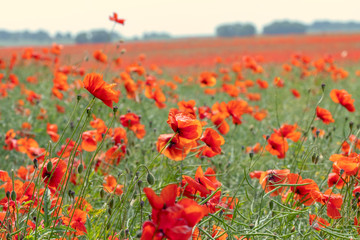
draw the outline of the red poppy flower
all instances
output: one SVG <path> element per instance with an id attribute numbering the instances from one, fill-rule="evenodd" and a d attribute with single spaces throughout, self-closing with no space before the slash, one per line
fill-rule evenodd
<path id="1" fill-rule="evenodd" d="M 123 185 L 119 185 L 115 177 L 111 175 L 109 175 L 104 178 L 104 180 L 107 182 L 103 184 L 103 186 L 106 192 L 113 193 L 113 192 L 117 195 L 121 195 L 123 192 L 122 187 L 123 189 Z"/>
<path id="2" fill-rule="evenodd" d="M 310 226 L 312 226 L 315 230 L 319 231 L 322 229 L 320 228 L 324 228 L 331 225 L 330 224 L 329 222 L 328 222 L 324 219 L 314 214 L 309 214 L 309 222 Z"/>
<path id="3" fill-rule="evenodd" d="M 51 138 L 53 142 L 57 142 L 59 138 L 59 134 L 57 133 L 58 129 L 58 128 L 56 124 L 53 124 L 47 123 L 47 132 L 48 134 Z"/>
<path id="4" fill-rule="evenodd" d="M 125 19 L 119 19 L 117 13 L 116 14 L 114 11 L 113 16 L 109 16 L 109 18 L 110 20 L 120 24 L 124 25 L 125 21 Z"/>
<path id="5" fill-rule="evenodd" d="M 275 155 L 280 159 L 285 158 L 285 155 L 288 149 L 288 144 L 284 137 L 277 133 L 273 133 L 269 138 L 267 141 L 268 143 L 266 147 L 265 148 L 270 154 Z"/>
<path id="6" fill-rule="evenodd" d="M 177 184 L 172 184 L 167 186 L 162 190 L 160 195 L 158 195 L 150 188 L 144 188 L 144 191 L 152 208 L 152 217 L 151 221 L 146 221 L 143 225 L 143 232 L 140 240 L 157 239 L 161 239 L 165 238 L 175 240 L 189 239 L 192 233 L 192 229 L 202 218 L 208 214 L 208 210 L 206 206 L 200 206 L 193 200 L 185 198 L 176 203 L 175 203 L 177 192 Z"/>
<path id="7" fill-rule="evenodd" d="M 221 153 L 221 147 L 219 147 L 225 143 L 225 142 L 224 138 L 213 129 L 209 128 L 207 128 L 200 139 L 202 141 L 215 152 L 217 153 Z"/>
<path id="8" fill-rule="evenodd" d="M 56 190 L 63 181 L 64 181 L 63 177 L 64 177 L 66 171 L 67 165 L 64 161 L 58 158 L 54 158 L 50 159 L 51 162 L 53 167 L 52 167 L 51 171 L 47 171 L 47 166 L 49 161 L 44 162 L 42 165 L 42 170 L 43 168 L 42 175 L 42 179 L 43 177 L 45 183 L 49 186 L 55 188 Z"/>
<path id="9" fill-rule="evenodd" d="M 195 142 L 181 142 L 177 136 L 173 137 L 175 135 L 173 134 L 161 134 L 158 139 L 156 146 L 157 146 L 157 151 L 160 152 L 166 145 L 166 147 L 162 152 L 165 156 L 175 161 L 179 161 L 184 160 L 184 159 L 190 151 L 193 146 Z M 171 138 L 172 138 L 171 142 L 167 145 Z"/>
<path id="10" fill-rule="evenodd" d="M 64 225 L 71 226 L 71 228 L 75 230 L 75 235 L 85 235 L 86 232 L 87 234 L 87 230 L 85 226 L 86 221 L 87 217 L 86 218 L 87 214 L 86 212 L 79 209 L 77 209 L 70 211 L 69 216 L 70 217 L 62 217 L 61 220 L 62 220 Z M 72 215 L 72 219 L 71 217 Z"/>
<path id="11" fill-rule="evenodd" d="M 346 108 L 349 112 L 353 112 L 355 111 L 354 102 L 355 100 L 351 98 L 351 96 L 346 90 L 342 90 L 334 89 L 330 92 L 330 96 L 332 100 L 336 103 L 339 103 Z"/>
<path id="12" fill-rule="evenodd" d="M 322 120 L 325 124 L 328 124 L 334 122 L 336 121 L 332 118 L 331 112 L 326 109 L 322 108 L 321 109 L 318 105 L 316 109 L 316 114 L 318 118 Z"/>
<path id="13" fill-rule="evenodd" d="M 171 109 L 169 113 L 167 122 L 174 132 L 178 134 L 179 139 L 185 143 L 189 143 L 190 142 L 199 139 L 201 135 L 202 131 L 202 126 L 199 120 L 198 120 L 188 113 L 177 112 L 177 110 L 175 109 Z"/>
<path id="14" fill-rule="evenodd" d="M 92 73 L 86 75 L 83 82 L 84 84 L 84 88 L 88 90 L 93 96 L 99 99 L 104 102 L 104 104 L 112 108 L 113 106 L 113 101 L 117 103 L 119 100 L 119 93 L 112 89 L 114 88 L 116 84 L 108 84 L 104 81 L 102 75 L 96 73 Z"/>

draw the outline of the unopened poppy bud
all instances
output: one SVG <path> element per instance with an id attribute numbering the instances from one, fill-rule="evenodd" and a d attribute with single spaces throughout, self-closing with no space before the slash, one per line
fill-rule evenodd
<path id="1" fill-rule="evenodd" d="M 35 159 L 33 159 L 34 168 L 38 168 L 38 161 L 35 157 Z"/>
<path id="2" fill-rule="evenodd" d="M 53 164 L 50 160 L 47 164 L 46 168 L 47 172 L 51 172 L 53 167 Z"/>
<path id="3" fill-rule="evenodd" d="M 147 182 L 151 185 L 153 185 L 155 182 L 155 177 L 149 172 L 148 171 L 147 178 Z"/>
<path id="4" fill-rule="evenodd" d="M 78 172 L 80 175 L 83 171 L 84 167 L 82 163 L 80 163 L 77 170 L 78 170 Z"/>
<path id="5" fill-rule="evenodd" d="M 113 112 L 116 113 L 118 111 L 118 107 L 116 106 L 113 107 Z"/>
<path id="6" fill-rule="evenodd" d="M 126 49 L 122 49 L 121 52 L 121 54 L 125 54 L 126 53 Z"/>
<path id="7" fill-rule="evenodd" d="M 91 107 L 87 108 L 87 110 L 86 110 L 89 117 L 91 113 L 91 108 L 89 108 Z"/>
<path id="8" fill-rule="evenodd" d="M 101 189 L 100 192 L 100 197 L 103 198 L 104 198 L 104 195 L 105 193 L 103 189 Z"/>
<path id="9" fill-rule="evenodd" d="M 253 229 L 255 225 L 253 224 L 249 224 L 249 228 L 252 229 Z"/>
<path id="10" fill-rule="evenodd" d="M 253 159 L 254 152 L 253 154 L 252 150 L 249 154 L 250 159 Z"/>
<path id="11" fill-rule="evenodd" d="M 81 95 L 77 95 L 77 101 L 80 101 L 82 97 Z"/>
<path id="12" fill-rule="evenodd" d="M 344 172 L 344 169 L 340 169 L 340 174 L 341 176 Z"/>
<path id="13" fill-rule="evenodd" d="M 144 205 L 144 201 L 141 200 L 140 202 L 140 206 L 142 209 Z"/>
<path id="14" fill-rule="evenodd" d="M 87 56 L 83 59 L 87 62 L 89 59 L 89 57 Z"/>
<path id="15" fill-rule="evenodd" d="M 294 225 L 291 229 L 291 232 L 295 232 L 296 229 Z"/>
<path id="16" fill-rule="evenodd" d="M 155 134 L 157 130 L 157 129 L 155 127 L 153 130 Z"/>
<path id="17" fill-rule="evenodd" d="M 318 130 L 316 130 L 316 137 L 319 137 L 320 131 Z"/>
<path id="18" fill-rule="evenodd" d="M 321 86 L 323 93 L 325 89 L 325 87 L 326 85 L 323 83 L 322 82 Z"/>
<path id="19" fill-rule="evenodd" d="M 129 229 L 126 229 L 125 232 L 126 235 L 130 234 L 129 233 Z"/>
<path id="20" fill-rule="evenodd" d="M 312 156 L 312 162 L 315 163 L 317 155 L 314 153 Z"/>
<path id="21" fill-rule="evenodd" d="M 350 121 L 349 124 L 350 131 L 352 131 L 354 123 L 355 122 Z"/>
<path id="22" fill-rule="evenodd" d="M 273 201 L 271 201 L 270 200 L 269 205 L 270 210 L 273 210 Z"/>
<path id="23" fill-rule="evenodd" d="M 345 122 L 349 121 L 348 120 L 348 117 L 345 117 Z"/>
<path id="24" fill-rule="evenodd" d="M 17 196 L 15 191 L 12 191 L 11 194 L 11 200 L 16 201 L 16 198 Z"/>
<path id="25" fill-rule="evenodd" d="M 268 135 L 266 135 L 266 141 L 271 137 Z"/>
<path id="26" fill-rule="evenodd" d="M 149 121 L 149 128 L 152 128 L 152 121 Z"/>
<path id="27" fill-rule="evenodd" d="M 8 191 L 6 192 L 6 196 L 9 200 L 10 199 L 10 195 L 11 195 L 10 191 Z"/>
<path id="28" fill-rule="evenodd" d="M 112 208 L 114 207 L 114 199 L 112 198 L 109 203 L 109 207 Z"/>
<path id="29" fill-rule="evenodd" d="M 73 129 L 74 129 L 74 123 L 72 122 L 70 122 L 70 128 Z"/>

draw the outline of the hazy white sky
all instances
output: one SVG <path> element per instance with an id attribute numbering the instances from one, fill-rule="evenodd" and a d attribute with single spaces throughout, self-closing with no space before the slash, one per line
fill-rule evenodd
<path id="1" fill-rule="evenodd" d="M 272 21 L 285 19 L 302 21 L 306 23 L 319 19 L 339 20 L 344 21 L 353 20 L 360 21 L 360 0 L 227 0 L 105 0 L 0 0 L 1 4 L 0 19 L 0 29 L 13 30 L 46 30 L 53 34 L 58 31 L 64 32 L 68 31 L 75 33 L 79 31 L 100 28 L 111 29 L 113 25 L 108 18 L 114 11 L 118 13 L 119 17 L 126 19 L 125 26 L 117 25 L 115 30 L 120 32 L 125 36 L 141 35 L 147 31 L 166 31 L 173 35 L 182 35 L 213 34 L 216 26 L 222 23 L 235 22 L 253 22 L 260 31 L 262 26 Z"/>

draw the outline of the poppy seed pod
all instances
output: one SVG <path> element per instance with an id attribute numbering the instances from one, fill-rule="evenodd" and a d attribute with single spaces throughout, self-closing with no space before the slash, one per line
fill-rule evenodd
<path id="1" fill-rule="evenodd" d="M 81 95 L 77 95 L 77 101 L 80 101 L 82 97 Z"/>

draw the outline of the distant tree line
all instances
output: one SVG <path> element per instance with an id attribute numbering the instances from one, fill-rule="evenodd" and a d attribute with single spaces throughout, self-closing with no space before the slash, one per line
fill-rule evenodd
<path id="1" fill-rule="evenodd" d="M 64 33 L 58 32 L 51 36 L 48 32 L 41 30 L 33 32 L 27 31 L 15 31 L 0 30 L 0 43 L 19 44 L 28 42 L 31 43 L 35 43 L 44 44 L 53 42 L 62 43 L 76 43 L 80 44 L 85 43 L 97 43 L 115 41 L 119 40 L 123 37 L 119 33 L 115 32 L 110 33 L 110 32 L 103 29 L 97 29 L 95 30 L 79 32 L 78 34 L 74 35 L 70 33 Z M 147 32 L 143 34 L 142 38 L 136 37 L 131 40 L 149 40 L 170 39 L 171 35 L 165 32 Z"/>
<path id="2" fill-rule="evenodd" d="M 340 22 L 320 21 L 316 21 L 309 25 L 300 22 L 290 21 L 275 21 L 263 27 L 262 34 L 266 35 L 287 34 L 302 34 L 310 32 L 314 33 L 329 32 L 360 32 L 360 23 L 354 22 Z M 221 37 L 249 36 L 251 36 L 258 34 L 254 25 L 250 23 L 243 24 L 239 23 L 233 23 L 231 24 L 222 24 L 216 28 L 216 36 Z"/>

